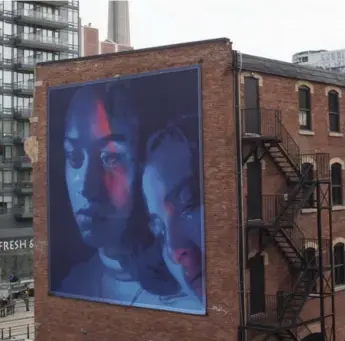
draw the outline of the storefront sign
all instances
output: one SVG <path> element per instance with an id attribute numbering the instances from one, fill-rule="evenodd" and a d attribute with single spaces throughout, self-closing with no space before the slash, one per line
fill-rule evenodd
<path id="1" fill-rule="evenodd" d="M 33 238 L 25 238 L 21 239 L 19 238 L 17 239 L 10 239 L 0 240 L 0 252 L 8 252 L 21 250 L 32 249 L 34 248 Z"/>

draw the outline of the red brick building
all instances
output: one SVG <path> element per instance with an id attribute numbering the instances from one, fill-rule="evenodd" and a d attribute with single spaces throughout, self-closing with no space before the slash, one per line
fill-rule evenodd
<path id="1" fill-rule="evenodd" d="M 35 300 L 36 340 L 117 340 L 121 341 L 230 340 L 305 340 L 341 341 L 345 339 L 345 250 L 345 233 L 342 228 L 345 219 L 344 184 L 345 153 L 344 148 L 344 119 L 345 103 L 342 95 L 345 90 L 345 76 L 277 61 L 236 53 L 228 39 L 213 40 L 110 54 L 57 62 L 39 64 L 36 69 L 35 112 L 36 119 L 32 121 L 32 135 L 37 137 L 41 157 L 34 165 L 35 244 L 43 247 L 36 247 L 35 270 Z M 206 262 L 207 316 L 193 316 L 59 298 L 48 295 L 47 194 L 42 182 L 47 184 L 46 166 L 47 134 L 47 87 L 52 86 L 136 74 L 197 64 L 201 66 L 203 122 L 203 143 Z"/>
<path id="2" fill-rule="evenodd" d="M 130 46 L 127 46 L 116 43 L 109 40 L 101 41 L 99 37 L 99 29 L 91 26 L 91 24 L 86 25 L 80 25 L 80 56 L 84 57 L 85 56 L 90 56 L 94 55 L 112 53 L 126 51 L 134 49 Z"/>

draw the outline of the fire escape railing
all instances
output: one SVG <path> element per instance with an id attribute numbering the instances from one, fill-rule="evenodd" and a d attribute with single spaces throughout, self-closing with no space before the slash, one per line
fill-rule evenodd
<path id="1" fill-rule="evenodd" d="M 280 292 L 275 295 L 265 295 L 265 301 L 261 305 L 261 313 L 256 304 L 253 312 L 251 299 L 247 300 L 249 317 L 248 321 L 252 323 L 271 325 L 290 326 L 295 325 L 306 301 L 314 289 L 319 276 L 318 267 L 326 264 L 319 265 L 316 253 L 312 259 L 308 259 L 305 254 L 306 246 L 312 243 L 316 245 L 321 241 L 305 238 L 303 231 L 297 225 L 296 220 L 300 211 L 305 205 L 309 201 L 311 207 L 315 207 L 312 200 L 317 181 L 329 179 L 329 155 L 321 153 L 302 154 L 299 147 L 285 127 L 282 122 L 280 111 L 261 110 L 254 109 L 249 110 L 245 109 L 242 113 L 244 136 L 266 137 L 266 141 L 275 136 L 280 148 L 275 147 L 275 153 L 281 153 L 280 158 L 284 158 L 291 167 L 289 174 L 294 172 L 295 176 L 291 178 L 290 187 L 285 193 L 274 195 L 264 195 L 262 202 L 262 213 L 260 219 L 264 225 L 267 225 L 267 236 L 254 257 L 261 254 L 272 241 L 276 243 L 289 262 L 301 272 L 291 293 Z M 329 245 L 323 245 L 322 249 L 329 253 Z M 330 256 L 322 258 L 330 264 Z M 258 125 L 257 118 L 259 114 L 260 119 L 265 117 Z M 256 112 L 256 121 L 252 120 Z"/>
<path id="2" fill-rule="evenodd" d="M 279 130 L 280 144 L 283 148 L 290 159 L 294 164 L 296 168 L 296 170 L 299 170 L 301 157 L 300 159 L 301 154 L 300 149 L 298 145 L 288 131 L 284 125 L 282 121 L 281 117 L 282 116 L 277 114 L 276 117 L 277 124 L 279 125 Z"/>

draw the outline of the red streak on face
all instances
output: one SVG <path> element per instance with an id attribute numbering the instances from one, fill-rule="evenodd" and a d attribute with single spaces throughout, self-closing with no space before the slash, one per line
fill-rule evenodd
<path id="1" fill-rule="evenodd" d="M 108 171 L 104 173 L 104 182 L 107 192 L 112 203 L 115 207 L 120 208 L 124 208 L 129 200 L 129 196 L 130 192 L 128 178 L 124 168 L 120 165 L 113 171 Z M 108 136 L 112 134 L 112 132 L 104 105 L 101 101 L 97 101 L 96 116 L 95 123 L 92 128 L 92 132 L 95 136 L 100 138 Z M 115 143 L 111 143 L 107 146 L 109 151 L 115 153 L 116 151 L 116 147 Z"/>
<path id="2" fill-rule="evenodd" d="M 95 120 L 93 123 L 91 132 L 94 137 L 100 138 L 105 137 L 111 135 L 111 131 L 108 118 L 107 115 L 104 105 L 102 101 L 98 100 L 96 106 L 96 113 Z"/>
<path id="3" fill-rule="evenodd" d="M 108 172 L 105 175 L 105 185 L 110 196 L 112 202 L 115 207 L 119 208 L 124 208 L 129 200 L 129 193 L 130 193 L 127 175 L 122 167 L 119 166 L 114 173 Z"/>
<path id="4" fill-rule="evenodd" d="M 168 217 L 173 217 L 174 213 L 174 206 L 171 202 L 165 201 L 164 204 L 165 213 L 166 213 Z"/>

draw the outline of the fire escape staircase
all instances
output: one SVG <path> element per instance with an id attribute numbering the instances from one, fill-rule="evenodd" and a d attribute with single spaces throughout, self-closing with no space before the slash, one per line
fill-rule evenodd
<path id="1" fill-rule="evenodd" d="M 315 267 L 315 259 L 308 260 L 304 252 L 305 237 L 303 233 L 296 224 L 296 218 L 300 211 L 310 199 L 316 187 L 316 182 L 309 178 L 312 164 L 307 163 L 308 167 L 302 167 L 303 161 L 307 161 L 307 157 L 301 153 L 297 144 L 288 132 L 282 122 L 280 117 L 280 113 L 276 112 L 274 128 L 278 132 L 275 139 L 270 138 L 265 140 L 264 136 L 260 142 L 265 154 L 269 155 L 272 160 L 277 167 L 284 175 L 289 189 L 285 196 L 285 198 L 278 203 L 275 217 L 267 229 L 266 237 L 255 256 L 259 256 L 272 241 L 287 261 L 290 267 L 293 272 L 299 274 L 298 278 L 291 293 L 286 293 L 279 309 L 277 307 L 277 316 L 275 322 L 264 326 L 269 332 L 268 338 L 274 334 L 280 341 L 298 341 L 298 339 L 291 329 L 295 327 L 301 321 L 299 316 L 305 303 L 316 284 L 318 277 L 318 273 Z"/>

